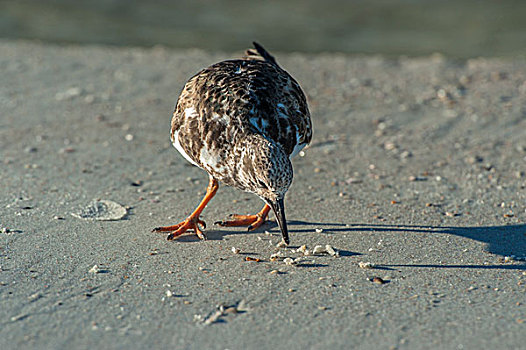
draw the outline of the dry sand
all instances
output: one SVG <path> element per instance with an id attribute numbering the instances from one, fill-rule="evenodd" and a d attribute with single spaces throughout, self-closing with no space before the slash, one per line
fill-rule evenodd
<path id="1" fill-rule="evenodd" d="M 292 248 L 276 248 L 280 233 L 273 220 L 257 232 L 213 227 L 212 223 L 234 213 L 257 212 L 263 203 L 255 196 L 222 186 L 204 213 L 209 241 L 202 242 L 192 235 L 170 242 L 150 229 L 180 221 L 197 205 L 207 184 L 206 173 L 190 165 L 169 145 L 169 122 L 175 100 L 186 79 L 201 68 L 233 54 L 155 49 L 119 49 L 95 47 L 62 47 L 6 41 L 0 42 L 0 349 L 138 349 L 151 348 L 270 349 L 345 348 L 368 349 L 520 349 L 526 342 L 526 60 L 475 59 L 456 63 L 439 56 L 390 60 L 372 56 L 354 57 L 339 55 L 275 55 L 303 86 L 309 98 L 315 133 L 312 146 L 294 161 L 295 179 L 286 201 Z M 73 216 L 95 199 L 112 200 L 128 208 L 128 216 L 119 221 L 85 221 Z M 340 257 L 325 254 L 301 257 L 297 247 L 333 246 Z"/>

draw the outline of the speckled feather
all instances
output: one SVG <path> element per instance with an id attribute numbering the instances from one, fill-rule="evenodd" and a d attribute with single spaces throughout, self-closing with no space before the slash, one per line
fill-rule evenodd
<path id="1" fill-rule="evenodd" d="M 286 192 L 292 180 L 292 168 L 289 158 L 310 142 L 312 134 L 310 115 L 305 96 L 300 86 L 286 71 L 279 67 L 273 57 L 255 42 L 256 49 L 247 50 L 246 56 L 241 59 L 220 62 L 200 71 L 186 83 L 177 102 L 171 125 L 171 137 L 174 144 L 187 160 L 205 170 L 214 178 L 224 183 L 265 197 L 261 189 L 270 187 L 274 190 Z M 266 177 L 272 178 L 272 184 L 262 183 L 258 173 L 267 172 Z"/>

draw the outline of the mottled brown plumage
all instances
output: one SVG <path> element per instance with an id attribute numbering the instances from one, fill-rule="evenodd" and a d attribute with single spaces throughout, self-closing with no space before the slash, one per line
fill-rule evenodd
<path id="1" fill-rule="evenodd" d="M 286 71 L 279 67 L 275 60 L 263 47 L 254 42 L 255 49 L 248 50 L 242 59 L 223 61 L 204 69 L 188 80 L 182 91 L 173 114 L 171 125 L 171 139 L 174 145 L 187 160 L 208 172 L 210 176 L 210 187 L 216 181 L 259 195 L 275 212 L 284 238 L 288 243 L 288 237 L 283 205 L 283 198 L 291 183 L 293 174 L 290 157 L 298 153 L 311 139 L 312 133 L 310 116 L 305 96 L 299 85 Z M 234 226 L 249 223 L 254 228 L 250 221 L 260 226 L 269 211 L 266 206 L 259 215 L 259 220 L 253 216 L 237 216 L 238 221 L 219 222 L 227 226 Z M 192 227 L 200 237 L 204 237 L 196 223 L 182 229 L 176 225 L 155 230 L 160 231 L 173 231 L 169 238 L 175 237 Z M 198 219 L 200 212 L 191 214 Z"/>

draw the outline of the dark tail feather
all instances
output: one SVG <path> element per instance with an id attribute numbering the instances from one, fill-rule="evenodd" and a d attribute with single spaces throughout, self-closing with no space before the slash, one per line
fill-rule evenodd
<path id="1" fill-rule="evenodd" d="M 269 63 L 279 67 L 274 57 L 264 49 L 261 45 L 256 42 L 253 42 L 253 43 L 255 50 L 253 49 L 248 49 L 245 54 L 246 55 L 245 57 L 249 59 L 262 59 Z"/>

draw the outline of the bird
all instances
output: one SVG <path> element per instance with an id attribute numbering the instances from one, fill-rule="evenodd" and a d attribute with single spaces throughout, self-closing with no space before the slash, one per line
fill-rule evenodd
<path id="1" fill-rule="evenodd" d="M 170 137 L 173 145 L 188 162 L 206 171 L 209 175 L 209 183 L 203 199 L 191 214 L 179 224 L 154 228 L 153 232 L 168 232 L 167 239 L 173 240 L 192 229 L 201 240 L 207 239 L 203 231 L 207 225 L 200 217 L 203 210 L 216 193 L 220 183 L 257 195 L 266 205 L 255 215 L 230 214 L 229 220 L 218 221 L 214 224 L 225 227 L 247 226 L 249 231 L 259 228 L 266 220 L 271 209 L 274 213 L 284 242 L 290 244 L 285 212 L 284 197 L 292 183 L 293 171 L 291 159 L 310 143 L 312 136 L 312 124 L 306 97 L 298 82 L 286 71 L 279 66 L 275 58 L 260 44 L 253 42 L 254 47 L 247 50 L 241 58 L 222 61 L 200 71 L 188 80 L 181 91 L 172 116 Z"/>

